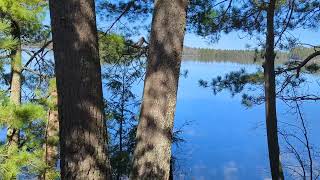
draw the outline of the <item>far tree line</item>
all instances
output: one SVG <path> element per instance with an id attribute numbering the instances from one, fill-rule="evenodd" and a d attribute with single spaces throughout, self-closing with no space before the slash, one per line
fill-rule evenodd
<path id="1" fill-rule="evenodd" d="M 237 50 L 226 50 L 218 49 L 202 48 L 198 48 L 184 47 L 183 54 L 183 58 L 187 60 L 191 60 L 195 59 L 201 61 L 205 61 L 209 62 L 216 61 L 228 61 L 241 63 L 245 64 L 249 64 L 256 63 L 261 64 L 264 58 L 262 52 L 257 49 Z M 289 48 L 289 51 L 277 51 L 276 56 L 276 63 L 279 64 L 288 62 L 288 60 L 295 61 L 301 61 L 308 57 L 308 56 L 314 52 L 314 48 L 300 47 Z M 319 57 L 316 57 L 311 61 L 317 63 L 318 61 Z"/>

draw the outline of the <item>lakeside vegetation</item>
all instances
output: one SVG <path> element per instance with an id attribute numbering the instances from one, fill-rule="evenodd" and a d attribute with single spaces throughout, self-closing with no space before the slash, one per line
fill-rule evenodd
<path id="1" fill-rule="evenodd" d="M 263 52 L 256 50 L 228 50 L 205 48 L 200 48 L 184 47 L 183 54 L 183 60 L 195 60 L 205 62 L 234 62 L 242 64 L 249 64 L 256 63 L 260 64 L 264 61 Z M 313 48 L 298 47 L 293 49 L 289 51 L 280 51 L 276 52 L 276 58 L 275 63 L 279 64 L 283 64 L 291 60 L 303 61 L 306 57 L 314 52 Z M 320 58 L 316 58 L 311 62 L 317 62 Z"/>
<path id="2" fill-rule="evenodd" d="M 207 178 L 205 174 L 191 174 L 198 170 L 200 160 L 196 159 L 196 164 L 189 163 L 200 155 L 206 158 L 200 165 L 212 170 L 205 162 L 213 161 L 216 176 L 224 173 L 231 158 L 239 163 L 232 163 L 231 169 L 241 167 L 237 173 L 247 175 L 242 169 L 258 174 L 258 170 L 251 170 L 247 166 L 261 167 L 256 160 L 248 162 L 228 157 L 228 163 L 223 162 L 221 157 L 232 148 L 246 159 L 252 158 L 252 147 L 260 147 L 254 157 L 270 163 L 265 179 L 283 180 L 289 175 L 297 178 L 315 180 L 320 176 L 320 152 L 309 132 L 318 126 L 308 126 L 309 115 L 305 117 L 303 103 L 313 102 L 318 103 L 320 99 L 318 77 L 314 76 L 316 89 L 308 88 L 308 78 L 304 76 L 304 69 L 314 74 L 320 72 L 320 64 L 316 56 L 320 57 L 319 41 L 313 42 L 304 38 L 300 39 L 299 30 L 313 31 L 320 29 L 320 0 L 298 1 L 268 0 L 264 1 L 210 0 L 182 0 L 142 1 L 66 0 L 62 1 L 26 0 L 0 0 L 0 180 L 25 179 L 53 180 L 58 179 L 91 180 L 120 179 L 141 180 L 171 180 L 182 177 L 177 172 L 179 159 L 184 151 L 191 157 L 182 165 L 187 171 L 187 176 Z M 178 97 L 179 80 L 181 73 L 181 59 L 185 34 L 189 33 L 208 38 L 213 42 L 217 42 L 222 34 L 226 36 L 232 32 L 240 32 L 242 36 L 255 40 L 256 50 L 222 50 L 185 48 L 184 59 L 197 60 L 202 62 L 229 61 L 240 68 L 228 69 L 224 66 L 222 70 L 211 68 L 215 63 L 205 65 L 206 70 L 198 69 L 198 76 L 190 77 L 191 84 L 210 89 L 214 95 L 226 90 L 234 97 L 239 93 L 243 105 L 247 107 L 265 104 L 264 112 L 253 120 L 263 126 L 265 141 L 253 142 L 253 135 L 243 125 L 248 117 L 238 113 L 236 108 L 231 108 L 231 101 L 215 101 L 197 89 L 188 87 L 179 91 L 192 93 L 190 100 L 193 106 L 178 109 L 182 116 L 174 114 L 182 99 Z M 183 128 L 188 122 L 177 128 L 177 116 L 187 120 L 208 120 L 205 125 L 210 133 L 204 133 L 204 129 L 196 130 L 189 128 L 184 132 Z M 278 102 L 288 105 L 291 114 L 296 117 L 293 122 L 278 117 Z M 253 63 L 264 64 L 255 73 L 244 69 Z M 238 142 L 230 136 L 234 130 L 243 129 Z M 184 138 L 193 146 L 183 146 L 179 153 L 173 145 L 186 142 Z M 202 153 L 206 148 L 193 143 L 198 143 L 213 146 L 214 152 Z M 242 125 L 227 122 L 233 117 Z M 259 150 L 261 146 L 267 147 L 268 153 Z M 236 147 L 225 146 L 224 141 Z M 235 63 L 242 63 L 243 70 Z M 204 106 L 211 111 L 203 111 Z M 206 143 L 205 136 L 211 138 Z M 246 147 L 245 140 L 251 145 Z M 262 158 L 268 154 L 268 160 Z M 259 179 L 246 177 L 242 179 Z M 196 104 L 201 101 L 207 104 Z M 227 48 L 232 48 L 233 42 Z M 246 153 L 245 148 L 251 149 Z"/>

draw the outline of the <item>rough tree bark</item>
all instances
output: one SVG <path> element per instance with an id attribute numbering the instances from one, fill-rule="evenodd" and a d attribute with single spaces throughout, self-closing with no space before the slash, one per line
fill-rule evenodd
<path id="1" fill-rule="evenodd" d="M 130 178 L 134 180 L 153 179 L 162 180 L 168 180 L 169 178 L 173 122 L 176 103 L 179 76 L 180 72 L 181 58 L 185 29 L 186 20 L 187 0 L 155 0 L 155 5 L 152 24 L 150 44 L 147 64 L 147 71 L 144 84 L 143 102 L 141 108 L 140 121 L 138 126 L 136 138 L 137 144 L 134 154 L 133 167 Z"/>
<path id="2" fill-rule="evenodd" d="M 101 68 L 99 58 L 97 32 L 94 0 L 65 0 L 61 1 L 50 0 L 49 3 L 51 19 L 53 44 L 58 97 L 58 108 L 60 131 L 60 155 L 61 161 L 60 166 L 62 179 L 71 179 L 75 180 L 79 179 L 100 180 L 110 179 L 110 169 L 108 157 L 106 155 L 107 150 L 106 139 L 106 129 L 103 108 L 101 72 Z"/>
<path id="3" fill-rule="evenodd" d="M 57 106 L 57 91 L 55 87 L 55 86 L 50 89 L 50 99 L 51 107 L 49 107 L 48 114 L 48 120 L 46 128 L 45 140 L 44 149 L 44 159 L 47 166 L 47 169 L 54 170 L 56 166 L 56 163 L 58 159 L 58 144 L 59 126 L 59 122 Z M 50 178 L 50 172 L 47 171 L 49 170 L 45 170 L 45 171 L 42 178 L 40 179 L 49 180 Z"/>
<path id="4" fill-rule="evenodd" d="M 274 63 L 275 59 L 274 42 L 275 44 L 274 24 L 275 8 L 276 0 L 270 0 L 267 12 L 267 23 L 266 46 L 266 50 L 264 68 L 265 90 L 265 105 L 267 133 L 267 137 L 269 154 L 269 158 L 272 177 L 273 180 L 283 180 L 284 178 L 282 167 L 280 160 L 280 150 L 278 140 L 277 113 L 276 115 L 276 93 L 275 74 L 275 70 Z"/>
<path id="5" fill-rule="evenodd" d="M 22 57 L 21 40 L 20 33 L 21 35 L 19 24 L 13 21 L 11 23 L 11 33 L 13 37 L 17 42 L 17 44 L 14 50 L 12 50 L 10 55 L 11 61 L 11 83 L 10 92 L 11 90 L 10 99 L 11 103 L 15 104 L 16 105 L 20 105 L 21 103 L 21 88 L 22 80 L 21 76 L 22 70 Z M 15 145 L 19 146 L 19 129 L 17 129 L 9 127 L 7 131 L 8 144 Z"/>

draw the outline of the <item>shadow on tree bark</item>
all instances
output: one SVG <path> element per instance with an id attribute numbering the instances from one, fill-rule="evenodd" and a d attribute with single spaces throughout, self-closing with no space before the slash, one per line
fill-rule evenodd
<path id="1" fill-rule="evenodd" d="M 137 143 L 134 154 L 133 167 L 130 178 L 142 180 L 143 179 L 169 179 L 173 123 L 180 70 L 182 51 L 186 20 L 187 0 L 172 1 L 168 0 L 157 0 L 155 4 L 153 19 L 152 24 L 151 37 L 149 49 L 147 70 L 144 87 L 143 100 L 141 109 L 140 120 L 137 131 L 136 140 Z"/>
<path id="2" fill-rule="evenodd" d="M 50 0 L 50 8 L 54 54 L 55 59 L 58 97 L 58 107 L 60 131 L 60 136 L 61 162 L 60 166 L 62 179 L 110 179 L 110 170 L 108 158 L 106 154 L 107 150 L 106 139 L 106 129 L 103 108 L 101 70 L 99 58 L 95 11 L 94 0 L 74 0 L 56 1 Z"/>

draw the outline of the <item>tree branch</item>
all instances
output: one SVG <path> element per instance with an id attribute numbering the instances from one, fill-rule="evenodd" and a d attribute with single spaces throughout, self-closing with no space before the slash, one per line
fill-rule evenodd
<path id="1" fill-rule="evenodd" d="M 295 76 L 299 77 L 301 69 L 302 68 L 310 61 L 314 58 L 318 56 L 320 56 L 320 51 L 317 51 L 313 53 L 308 56 L 305 60 L 301 62 L 298 66 L 285 69 L 278 72 L 276 73 L 279 74 L 286 72 L 295 70 L 297 71 L 297 75 Z"/>
<path id="2" fill-rule="evenodd" d="M 31 73 L 39 76 L 45 78 L 50 78 L 50 77 L 39 72 L 28 68 L 26 67 L 24 67 L 23 70 L 25 70 Z"/>
<path id="3" fill-rule="evenodd" d="M 132 2 L 129 2 L 124 10 L 118 17 L 111 25 L 106 31 L 105 33 L 107 34 L 119 20 L 127 13 L 134 4 L 134 1 L 130 1 Z"/>
<path id="4" fill-rule="evenodd" d="M 23 70 L 30 64 L 37 55 L 44 51 L 44 49 L 48 47 L 52 42 L 52 40 L 51 40 L 47 42 L 38 50 L 38 51 L 33 54 L 24 66 Z"/>

